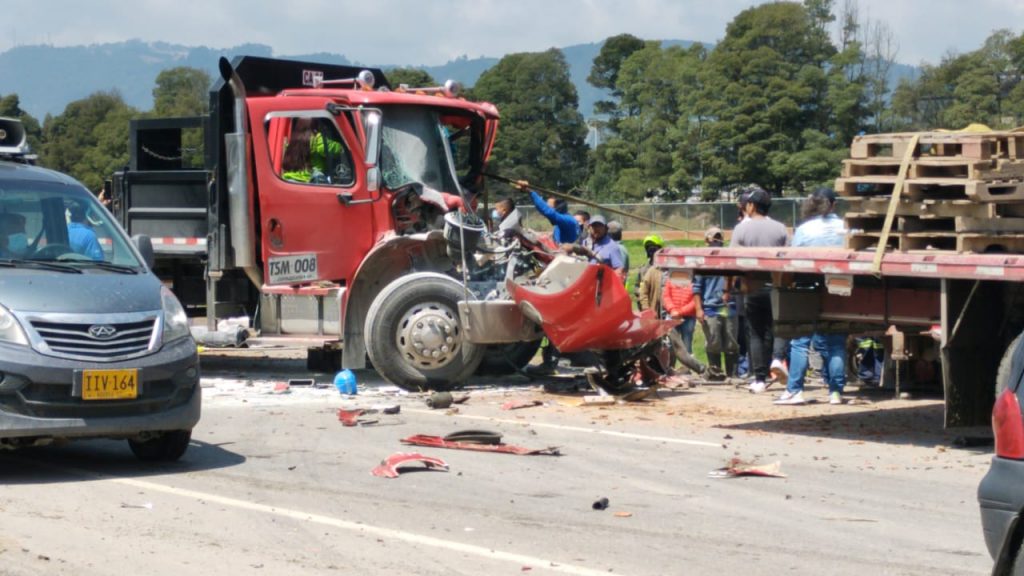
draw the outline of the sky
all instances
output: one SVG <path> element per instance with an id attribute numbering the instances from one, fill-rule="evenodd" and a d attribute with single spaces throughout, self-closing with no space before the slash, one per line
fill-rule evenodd
<path id="1" fill-rule="evenodd" d="M 764 0 L 244 0 L 0 0 L 0 53 L 20 45 L 47 44 L 57 46 L 89 45 L 136 39 L 224 49 L 246 43 L 269 44 L 277 56 L 325 52 L 342 54 L 357 63 L 385 65 L 438 65 L 459 57 L 500 56 L 513 52 L 536 51 L 598 41 L 625 32 L 646 39 L 672 39 L 714 42 L 722 38 L 727 25 L 737 13 Z M 974 51 L 994 29 L 1007 28 L 1019 34 L 1024 26 L 1024 0 L 856 0 L 861 16 L 886 23 L 899 44 L 896 60 L 905 64 L 937 63 L 945 53 Z M 834 0 L 837 10 L 846 0 Z"/>

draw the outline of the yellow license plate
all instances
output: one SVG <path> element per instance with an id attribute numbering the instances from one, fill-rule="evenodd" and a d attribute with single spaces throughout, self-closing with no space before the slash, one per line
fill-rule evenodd
<path id="1" fill-rule="evenodd" d="M 134 399 L 138 397 L 138 369 L 121 369 L 119 370 L 84 370 L 82 374 L 82 400 L 107 400 Z"/>

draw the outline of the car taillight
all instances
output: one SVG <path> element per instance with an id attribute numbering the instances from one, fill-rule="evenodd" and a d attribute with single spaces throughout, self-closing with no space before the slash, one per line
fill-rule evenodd
<path id="1" fill-rule="evenodd" d="M 1011 389 L 1006 389 L 1000 394 L 995 403 L 992 414 L 992 421 L 995 443 L 995 452 L 998 457 L 1014 459 L 1024 459 L 1024 422 L 1019 401 L 1015 393 Z"/>

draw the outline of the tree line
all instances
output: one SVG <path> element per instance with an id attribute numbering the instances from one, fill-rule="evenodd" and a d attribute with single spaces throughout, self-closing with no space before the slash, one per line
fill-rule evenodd
<path id="1" fill-rule="evenodd" d="M 597 104 L 595 117 L 585 122 L 566 61 L 560 50 L 509 54 L 481 75 L 466 96 L 495 103 L 503 115 L 490 169 L 501 174 L 602 201 L 640 201 L 657 193 L 684 200 L 693 190 L 709 200 L 739 186 L 756 183 L 778 195 L 800 195 L 835 178 L 853 137 L 861 133 L 957 128 L 979 122 L 997 129 L 1019 126 L 1024 117 L 1024 36 L 999 29 L 978 49 L 965 54 L 946 54 L 939 63 L 923 65 L 919 76 L 890 86 L 889 73 L 898 56 L 898 41 L 884 22 L 862 19 L 856 0 L 806 0 L 762 4 L 737 13 L 717 45 L 670 46 L 624 34 L 608 38 L 594 61 L 587 82 L 608 92 L 608 99 Z M 21 110 L 17 94 L 0 95 L 0 116 L 21 117 L 41 164 L 73 175 L 93 190 L 128 161 L 128 119 L 144 117 L 188 116 L 205 113 L 211 79 L 203 70 L 181 67 L 163 71 L 155 81 L 153 110 L 142 112 L 127 105 L 116 91 L 100 92 L 69 104 L 62 114 L 39 121 Z M 391 85 L 432 86 L 437 82 L 422 70 L 402 68 L 387 72 Z"/>

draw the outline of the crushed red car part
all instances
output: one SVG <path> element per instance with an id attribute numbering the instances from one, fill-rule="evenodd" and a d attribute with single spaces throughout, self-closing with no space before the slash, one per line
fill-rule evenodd
<path id="1" fill-rule="evenodd" d="M 423 455 L 418 453 L 395 453 L 381 461 L 380 465 L 376 467 L 371 471 L 372 475 L 379 477 L 391 478 L 395 478 L 399 476 L 401 472 L 400 468 L 408 464 L 418 462 L 425 464 L 427 470 L 449 471 L 447 463 L 440 459 Z"/>
<path id="2" fill-rule="evenodd" d="M 586 350 L 620 350 L 642 346 L 668 333 L 679 321 L 658 319 L 650 309 L 636 314 L 633 310 L 631 300 L 620 277 L 601 264 L 590 264 L 565 256 L 557 256 L 545 269 L 536 282 L 526 287 L 511 280 L 507 281 L 507 287 L 513 299 L 527 317 L 541 325 L 549 340 L 564 354 Z"/>
<path id="3" fill-rule="evenodd" d="M 400 441 L 405 444 L 428 447 L 465 450 L 523 455 L 560 455 L 559 449 L 555 447 L 550 447 L 539 449 L 531 449 L 519 446 L 499 443 L 495 444 L 483 444 L 471 442 L 450 441 L 438 436 L 422 435 L 413 435 Z"/>
<path id="4" fill-rule="evenodd" d="M 343 409 L 339 409 L 337 413 L 338 418 L 344 426 L 349 427 L 357 426 L 359 417 L 363 415 L 366 411 L 362 409 L 355 409 L 349 410 Z"/>

